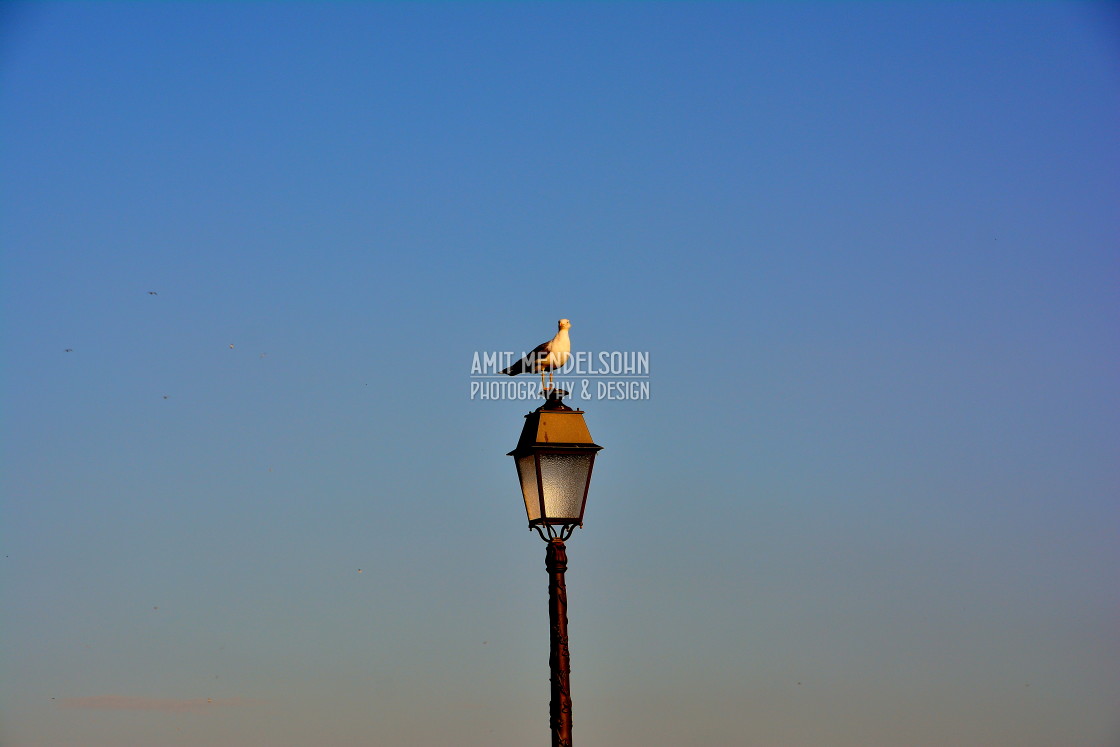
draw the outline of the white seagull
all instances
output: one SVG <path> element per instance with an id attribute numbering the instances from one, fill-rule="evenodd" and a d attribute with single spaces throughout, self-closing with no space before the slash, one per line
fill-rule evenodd
<path id="1" fill-rule="evenodd" d="M 553 379 L 553 370 L 561 367 L 568 361 L 571 349 L 568 331 L 571 325 L 568 319 L 559 319 L 558 324 L 558 331 L 552 339 L 539 345 L 522 359 L 500 372 L 512 376 L 527 372 L 540 372 L 542 379 L 542 389 L 545 388 L 544 381 L 544 372 L 548 371 L 548 381 L 550 389 Z"/>

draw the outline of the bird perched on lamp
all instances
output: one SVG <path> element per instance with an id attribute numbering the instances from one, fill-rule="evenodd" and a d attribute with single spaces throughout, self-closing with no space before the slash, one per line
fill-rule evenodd
<path id="1" fill-rule="evenodd" d="M 569 319 L 559 319 L 558 324 L 558 331 L 552 339 L 539 345 L 523 358 L 500 372 L 512 376 L 527 372 L 540 373 L 542 378 L 542 389 L 550 389 L 553 381 L 553 370 L 561 367 L 569 360 L 571 348 L 568 330 L 571 326 Z M 548 387 L 545 387 L 545 372 L 548 372 Z"/>

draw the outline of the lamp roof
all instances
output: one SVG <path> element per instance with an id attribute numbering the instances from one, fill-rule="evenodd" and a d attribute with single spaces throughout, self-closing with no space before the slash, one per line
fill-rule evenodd
<path id="1" fill-rule="evenodd" d="M 593 442 L 581 410 L 552 410 L 541 408 L 525 415 L 526 421 L 516 448 L 508 454 L 512 456 L 528 454 L 537 449 L 544 447 L 572 448 L 597 451 L 603 448 Z"/>

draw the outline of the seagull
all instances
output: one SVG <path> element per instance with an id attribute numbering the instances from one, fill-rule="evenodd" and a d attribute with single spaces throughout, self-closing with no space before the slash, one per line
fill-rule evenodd
<path id="1" fill-rule="evenodd" d="M 559 319 L 558 324 L 558 331 L 552 339 L 539 345 L 521 360 L 500 372 L 512 376 L 527 372 L 540 372 L 542 379 L 542 389 L 545 389 L 544 378 L 544 372 L 548 371 L 548 381 L 550 389 L 553 379 L 552 371 L 563 366 L 569 358 L 571 349 L 568 331 L 571 325 L 568 319 Z"/>

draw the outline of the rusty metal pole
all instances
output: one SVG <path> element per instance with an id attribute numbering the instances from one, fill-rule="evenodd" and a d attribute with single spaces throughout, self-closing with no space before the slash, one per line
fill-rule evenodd
<path id="1" fill-rule="evenodd" d="M 546 553 L 546 568 L 549 574 L 550 659 L 551 687 L 550 717 L 553 747 L 572 747 L 572 703 L 570 691 L 570 669 L 567 627 L 565 574 L 567 567 L 566 549 L 563 541 L 557 537 L 548 541 Z"/>

